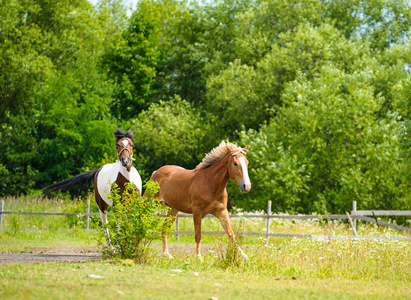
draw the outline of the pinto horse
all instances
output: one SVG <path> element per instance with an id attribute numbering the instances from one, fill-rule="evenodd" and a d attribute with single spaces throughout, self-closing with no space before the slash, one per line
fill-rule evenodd
<path id="1" fill-rule="evenodd" d="M 107 211 L 108 207 L 113 205 L 113 202 L 109 198 L 111 190 L 112 184 L 116 183 L 119 188 L 120 195 L 122 195 L 126 183 L 130 182 L 134 183 L 141 195 L 142 189 L 142 180 L 137 170 L 132 166 L 133 156 L 133 144 L 132 140 L 134 136 L 132 130 L 126 133 L 118 128 L 114 133 L 116 140 L 116 147 L 118 160 L 114 163 L 104 165 L 100 168 L 83 173 L 63 181 L 56 183 L 45 188 L 44 191 L 46 194 L 58 190 L 67 190 L 77 185 L 89 185 L 93 181 L 94 185 L 95 199 L 100 211 L 100 216 L 103 222 L 107 224 Z M 106 230 L 107 237 L 109 238 L 108 228 Z"/>
<path id="2" fill-rule="evenodd" d="M 230 224 L 229 215 L 227 208 L 227 201 L 228 197 L 226 186 L 230 178 L 235 180 L 239 184 L 241 192 L 247 192 L 252 188 L 248 174 L 248 161 L 245 155 L 249 147 L 241 148 L 233 144 L 223 141 L 215 148 L 203 158 L 202 162 L 193 170 L 187 170 L 179 166 L 167 165 L 162 167 L 153 173 L 150 180 L 154 181 L 159 183 L 160 188 L 156 196 L 159 200 L 171 208 L 168 214 L 170 216 L 176 217 L 179 212 L 193 214 L 194 225 L 195 229 L 196 253 L 196 257 L 201 259 L 200 246 L 202 236 L 201 229 L 201 224 L 202 220 L 207 214 L 211 214 L 218 218 L 232 243 L 236 243 L 236 238 L 234 233 Z M 163 235 L 163 255 L 172 258 L 168 250 L 167 235 Z M 240 253 L 247 258 L 243 251 L 239 248 Z"/>

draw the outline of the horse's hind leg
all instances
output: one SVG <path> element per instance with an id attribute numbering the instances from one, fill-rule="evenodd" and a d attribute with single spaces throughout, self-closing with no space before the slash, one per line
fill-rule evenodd
<path id="1" fill-rule="evenodd" d="M 165 232 L 163 235 L 163 255 L 170 259 L 174 259 L 173 258 L 169 252 L 168 248 L 167 235 Z M 171 208 L 172 209 L 168 211 L 167 216 L 168 217 L 172 216 L 174 219 L 175 221 L 175 218 L 177 215 L 179 211 L 175 209 Z"/>
<path id="2" fill-rule="evenodd" d="M 233 230 L 232 229 L 230 222 L 228 210 L 224 210 L 214 215 L 220 220 L 220 221 L 226 233 L 230 239 L 231 242 L 235 247 L 236 243 L 236 237 Z M 248 257 L 243 251 L 240 246 L 238 248 L 240 255 L 246 259 L 248 259 Z"/>
<path id="3" fill-rule="evenodd" d="M 107 217 L 107 213 L 105 213 L 100 210 L 100 216 L 103 223 L 107 225 L 108 223 Z M 107 241 L 110 241 L 110 237 L 108 228 L 105 228 L 106 235 L 107 239 Z"/>
<path id="4" fill-rule="evenodd" d="M 102 221 L 104 224 L 108 224 L 107 215 L 107 210 L 109 206 L 102 198 L 99 193 L 98 188 L 97 181 L 99 173 L 100 172 L 102 168 L 100 168 L 95 176 L 93 180 L 95 197 L 95 200 L 100 212 L 100 216 Z M 108 228 L 105 228 L 106 235 L 108 243 L 111 244 L 110 239 L 109 231 Z"/>
<path id="5" fill-rule="evenodd" d="M 101 219 L 103 224 L 108 224 L 107 215 L 107 210 L 109 206 L 100 196 L 98 193 L 98 192 L 95 188 L 95 199 L 96 203 L 99 208 L 100 214 Z M 110 239 L 109 231 L 108 228 L 105 228 L 106 235 L 108 243 L 111 244 Z"/>

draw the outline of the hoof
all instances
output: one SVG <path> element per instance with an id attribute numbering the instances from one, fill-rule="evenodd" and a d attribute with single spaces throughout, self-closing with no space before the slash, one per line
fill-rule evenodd
<path id="1" fill-rule="evenodd" d="M 239 250 L 240 254 L 243 259 L 248 260 L 248 256 L 245 254 L 241 248 L 239 248 Z"/>
<path id="2" fill-rule="evenodd" d="M 107 248 L 112 251 L 116 250 L 115 249 L 115 247 L 111 244 L 111 240 L 110 243 L 107 244 Z"/>
<path id="3" fill-rule="evenodd" d="M 173 260 L 173 256 L 167 251 L 163 253 L 163 256 L 166 258 L 171 260 L 172 258 Z"/>
<path id="4" fill-rule="evenodd" d="M 197 254 L 199 255 L 196 255 L 196 259 L 200 260 L 198 261 L 203 261 L 203 256 L 202 258 L 201 254 Z"/>

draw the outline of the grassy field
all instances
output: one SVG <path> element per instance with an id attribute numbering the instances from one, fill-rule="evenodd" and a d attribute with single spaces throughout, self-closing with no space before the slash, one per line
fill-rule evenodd
<path id="1" fill-rule="evenodd" d="M 387 239 L 369 240 L 320 240 L 288 238 L 271 238 L 269 246 L 265 246 L 264 238 L 248 237 L 240 240 L 249 259 L 234 263 L 225 255 L 226 236 L 204 236 L 204 243 L 211 245 L 211 250 L 203 253 L 204 261 L 195 260 L 193 251 L 194 237 L 182 236 L 178 244 L 188 244 L 186 252 L 173 253 L 174 259 L 170 260 L 155 255 L 149 264 L 137 265 L 130 261 L 107 261 L 83 263 L 0 264 L 0 299 L 50 299 L 107 298 L 116 297 L 134 299 L 138 298 L 161 299 L 209 299 L 214 296 L 220 299 L 244 299 L 248 298 L 267 299 L 295 298 L 300 299 L 409 299 L 411 292 L 411 243 Z M 95 236 L 98 232 L 84 233 L 84 220 L 71 217 L 52 217 L 26 217 L 14 215 L 5 217 L 3 225 L 8 229 L 0 231 L 0 252 L 9 251 L 25 252 L 34 247 L 55 247 L 63 243 L 67 247 L 97 248 Z M 322 234 L 351 234 L 351 229 L 343 222 L 331 222 L 323 226 L 316 221 L 297 221 L 281 220 L 272 223 L 271 231 L 281 233 Z M 25 205 L 46 211 L 62 211 L 71 212 L 79 208 L 83 211 L 82 203 L 53 200 L 48 201 L 13 199 L 5 206 L 8 211 L 13 204 L 14 210 L 27 211 Z M 237 219 L 234 226 L 236 230 L 264 232 L 265 224 L 263 220 L 245 220 Z M 378 228 L 372 225 L 360 224 L 359 234 L 385 236 L 401 234 L 390 229 Z M 204 230 L 222 230 L 218 222 L 208 218 L 204 223 Z M 193 230 L 191 219 L 180 219 L 180 230 Z M 176 245 L 175 238 L 169 237 L 170 243 Z M 97 226 L 98 220 L 93 221 L 93 226 Z M 28 231 L 22 228 L 32 228 Z"/>
<path id="2" fill-rule="evenodd" d="M 161 267 L 157 266 L 125 266 L 120 264 L 100 263 L 87 263 L 79 265 L 60 264 L 11 265 L 1 269 L 0 296 L 4 299 L 79 299 L 83 298 L 94 299 L 100 298 L 159 299 L 209 299 L 214 296 L 220 299 L 282 299 L 286 298 L 299 299 L 409 299 L 410 291 L 409 282 L 382 279 L 368 280 L 337 278 L 307 278 L 276 280 L 270 275 L 265 275 L 241 268 L 235 271 L 230 269 L 224 270 L 213 268 L 206 268 L 198 263 L 187 266 L 187 261 L 178 268 L 173 270 L 173 266 Z M 99 275 L 104 278 L 93 278 L 89 275 Z M 176 265 L 182 264 L 179 260 L 171 265 Z"/>

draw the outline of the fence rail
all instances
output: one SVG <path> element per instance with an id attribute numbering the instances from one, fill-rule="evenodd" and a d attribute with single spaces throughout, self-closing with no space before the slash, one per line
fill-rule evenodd
<path id="1" fill-rule="evenodd" d="M 365 215 L 386 216 L 411 216 L 411 211 L 401 211 L 397 210 L 387 211 L 374 210 L 376 211 L 370 210 L 356 210 L 358 211 L 353 211 L 352 210 L 351 215 L 356 215 L 360 216 Z"/>
<path id="2" fill-rule="evenodd" d="M 411 233 L 411 228 L 406 227 L 382 221 L 377 219 L 376 216 L 411 216 L 411 211 L 401 211 L 395 210 L 391 211 L 369 210 L 356 210 L 356 202 L 353 200 L 353 209 L 349 214 L 347 211 L 345 215 L 334 214 L 326 215 L 279 215 L 271 213 L 271 201 L 268 201 L 267 214 L 263 215 L 251 214 L 230 214 L 230 218 L 255 218 L 266 219 L 266 232 L 238 232 L 236 234 L 254 236 L 265 236 L 267 245 L 269 241 L 269 237 L 289 237 L 312 238 L 320 237 L 320 236 L 297 234 L 290 234 L 270 233 L 270 221 L 273 219 L 291 219 L 295 220 L 312 219 L 320 219 L 318 218 L 335 220 L 342 219 L 348 219 L 353 231 L 353 236 L 345 236 L 343 237 L 366 238 L 368 237 L 359 237 L 356 232 L 356 220 L 360 220 L 373 223 L 378 225 L 384 226 Z M 24 215 L 61 216 L 69 216 L 86 217 L 86 230 L 89 230 L 89 220 L 90 216 L 99 216 L 99 213 L 90 213 L 90 200 L 87 198 L 87 208 L 85 213 L 60 213 L 38 212 L 13 212 L 4 210 L 4 200 L 0 200 L 0 228 L 2 228 L 3 215 L 19 214 Z M 175 235 L 177 240 L 179 240 L 179 235 L 193 235 L 195 231 L 179 231 L 179 218 L 193 217 L 191 214 L 178 214 L 176 221 L 176 230 L 170 234 Z M 213 235 L 224 234 L 224 231 L 203 231 L 202 233 L 206 235 Z M 216 218 L 212 215 L 206 215 L 205 218 Z M 411 240 L 410 236 L 404 238 L 404 239 Z M 375 218 L 365 217 L 366 215 L 375 217 Z M 343 236 L 335 236 L 339 237 Z"/>

